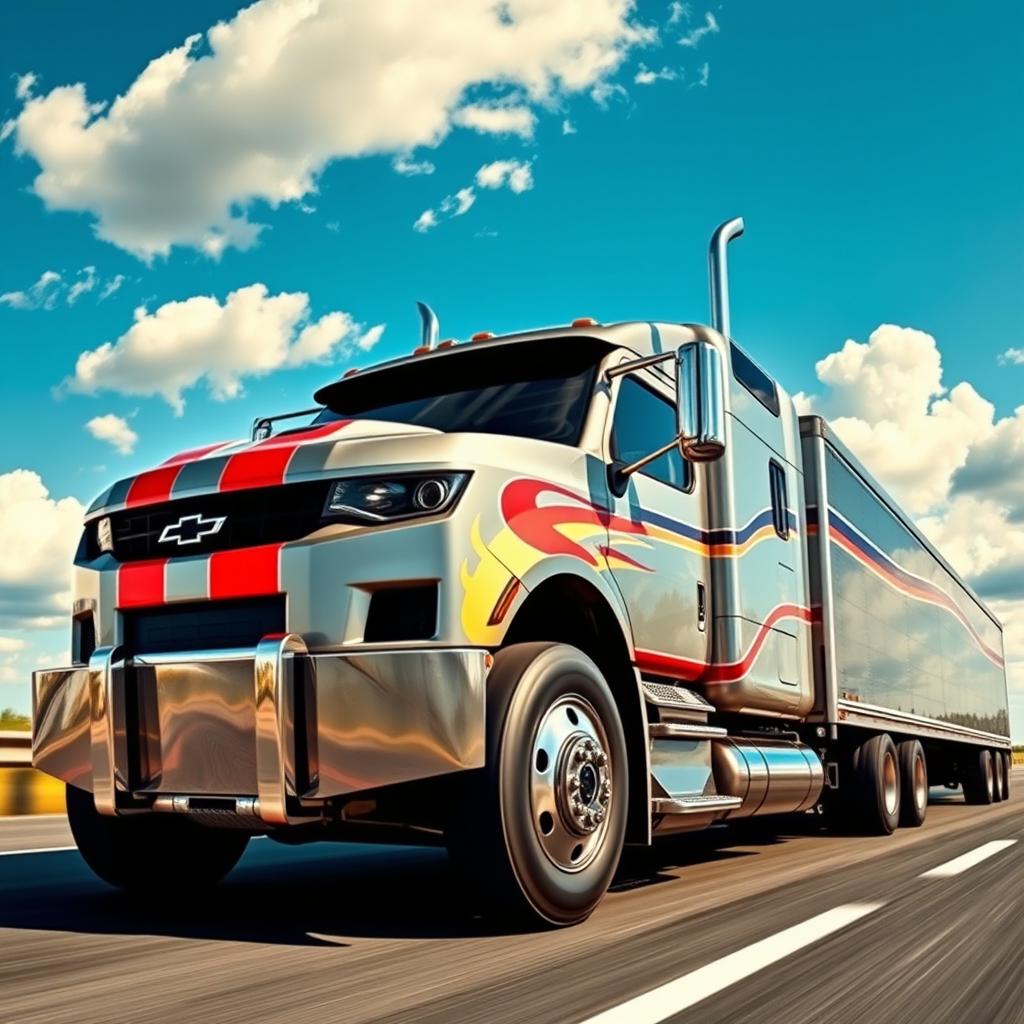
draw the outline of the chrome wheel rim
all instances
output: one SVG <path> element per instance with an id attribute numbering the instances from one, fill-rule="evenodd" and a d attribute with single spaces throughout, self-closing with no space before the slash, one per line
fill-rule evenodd
<path id="1" fill-rule="evenodd" d="M 579 695 L 563 696 L 553 703 L 542 718 L 534 738 L 530 768 L 531 817 L 537 841 L 547 857 L 560 870 L 577 873 L 591 863 L 603 845 L 613 793 L 614 766 L 610 755 L 607 735 L 599 716 L 590 703 Z"/>
<path id="2" fill-rule="evenodd" d="M 898 804 L 898 787 L 896 759 L 888 752 L 884 759 L 882 777 L 884 802 L 887 813 L 891 815 L 896 812 Z"/>
<path id="3" fill-rule="evenodd" d="M 927 802 L 928 791 L 924 759 L 919 757 L 915 759 L 914 768 L 914 797 L 918 809 L 923 810 Z"/>

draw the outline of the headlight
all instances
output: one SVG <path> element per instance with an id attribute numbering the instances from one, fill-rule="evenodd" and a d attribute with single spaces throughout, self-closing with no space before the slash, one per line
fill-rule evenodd
<path id="1" fill-rule="evenodd" d="M 324 511 L 324 518 L 362 522 L 387 522 L 437 514 L 448 510 L 455 505 L 470 475 L 464 472 L 438 472 L 430 473 L 348 478 L 337 481 L 331 485 Z"/>
<path id="2" fill-rule="evenodd" d="M 112 553 L 114 548 L 113 539 L 112 525 L 110 517 L 102 517 L 97 524 L 96 531 L 97 543 L 100 551 L 106 553 Z"/>

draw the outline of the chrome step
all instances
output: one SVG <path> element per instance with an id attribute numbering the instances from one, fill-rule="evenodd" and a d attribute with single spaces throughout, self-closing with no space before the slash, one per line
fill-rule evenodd
<path id="1" fill-rule="evenodd" d="M 724 812 L 739 808 L 743 802 L 740 797 L 713 795 L 686 795 L 652 799 L 652 813 L 656 815 L 682 815 Z"/>
<path id="2" fill-rule="evenodd" d="M 703 712 L 710 712 L 716 709 L 698 693 L 681 686 L 641 680 L 642 688 L 645 698 L 649 703 L 659 706 L 671 707 Z"/>
<path id="3" fill-rule="evenodd" d="M 727 729 L 701 724 L 666 722 L 663 723 L 652 723 L 648 725 L 649 738 L 689 740 L 714 739 L 727 736 Z"/>

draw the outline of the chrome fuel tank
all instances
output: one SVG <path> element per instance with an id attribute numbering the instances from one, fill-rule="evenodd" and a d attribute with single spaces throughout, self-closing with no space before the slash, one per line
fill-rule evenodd
<path id="1" fill-rule="evenodd" d="M 712 741 L 712 767 L 718 794 L 742 798 L 743 804 L 728 815 L 732 819 L 757 815 L 800 812 L 814 807 L 825 783 L 822 763 L 812 749 L 796 741 L 725 737 Z"/>

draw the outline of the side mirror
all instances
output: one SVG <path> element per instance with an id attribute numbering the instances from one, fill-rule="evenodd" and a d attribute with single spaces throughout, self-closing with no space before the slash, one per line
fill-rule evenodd
<path id="1" fill-rule="evenodd" d="M 706 342 L 695 341 L 682 345 L 676 353 L 678 447 L 684 458 L 694 462 L 708 462 L 717 460 L 724 454 L 726 429 L 725 416 L 725 384 L 722 355 L 716 347 Z"/>

